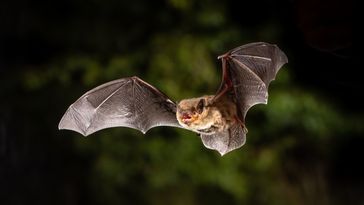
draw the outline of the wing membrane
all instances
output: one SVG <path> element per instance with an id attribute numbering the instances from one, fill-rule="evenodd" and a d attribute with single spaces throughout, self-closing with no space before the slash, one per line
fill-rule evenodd
<path id="1" fill-rule="evenodd" d="M 244 45 L 234 49 L 217 58 L 222 58 L 222 67 L 223 71 L 222 82 L 218 90 L 214 99 L 218 101 L 221 96 L 226 95 L 230 96 L 237 106 L 238 112 L 236 117 L 241 120 L 239 120 L 226 131 L 210 135 L 200 135 L 205 147 L 216 150 L 222 155 L 227 153 L 244 145 L 246 138 L 247 129 L 245 127 L 245 116 L 249 109 L 256 104 L 266 104 L 268 97 L 268 88 L 271 81 L 274 80 L 277 73 L 283 64 L 288 62 L 286 55 L 275 45 L 267 44 L 269 43 L 258 42 Z"/>
<path id="2" fill-rule="evenodd" d="M 130 77 L 112 81 L 97 87 L 91 90 L 82 96 L 74 103 L 70 106 L 59 123 L 59 129 L 69 129 L 80 133 L 86 136 L 102 129 L 121 126 L 133 128 L 139 130 L 144 133 L 153 127 L 160 126 L 167 126 L 180 127 L 176 117 L 176 105 L 168 97 L 152 86 L 136 77 Z"/>
<path id="3" fill-rule="evenodd" d="M 251 107 L 256 104 L 266 104 L 268 99 L 268 88 L 271 81 L 275 79 L 277 73 L 282 66 L 283 65 L 288 62 L 286 55 L 275 45 L 262 42 L 252 43 L 241 46 L 228 52 L 222 56 L 224 58 L 223 63 L 223 69 L 225 69 L 222 83 L 218 92 L 222 92 L 224 85 L 232 84 L 233 95 L 240 110 L 242 121 L 244 121 L 246 114 Z"/>

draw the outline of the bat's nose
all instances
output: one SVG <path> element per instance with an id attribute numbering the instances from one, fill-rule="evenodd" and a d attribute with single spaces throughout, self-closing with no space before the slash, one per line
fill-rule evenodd
<path id="1" fill-rule="evenodd" d="M 182 116 L 183 121 L 184 120 L 188 120 L 191 119 L 191 115 L 190 115 L 187 113 L 183 113 Z"/>

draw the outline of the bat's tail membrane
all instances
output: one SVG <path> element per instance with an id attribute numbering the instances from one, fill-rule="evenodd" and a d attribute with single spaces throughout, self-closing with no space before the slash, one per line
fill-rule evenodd
<path id="1" fill-rule="evenodd" d="M 207 135 L 201 134 L 201 138 L 203 143 L 205 147 L 218 151 L 220 154 L 222 156 L 232 151 L 241 147 L 245 144 L 246 139 L 247 129 L 239 123 L 236 123 L 226 131 L 218 133 L 211 135 Z"/>

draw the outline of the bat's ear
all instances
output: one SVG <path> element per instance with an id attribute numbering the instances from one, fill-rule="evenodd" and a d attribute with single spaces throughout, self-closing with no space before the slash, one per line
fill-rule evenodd
<path id="1" fill-rule="evenodd" d="M 202 97 L 202 99 L 200 99 L 199 103 L 197 105 L 196 109 L 199 114 L 201 114 L 202 113 L 205 106 L 205 101 Z"/>

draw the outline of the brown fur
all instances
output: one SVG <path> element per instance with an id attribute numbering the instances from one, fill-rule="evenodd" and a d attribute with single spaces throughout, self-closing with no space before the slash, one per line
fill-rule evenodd
<path id="1" fill-rule="evenodd" d="M 179 122 L 182 126 L 195 131 L 199 133 L 208 134 L 213 134 L 217 132 L 221 132 L 228 129 L 232 124 L 236 123 L 237 110 L 235 105 L 230 99 L 226 97 L 222 97 L 218 100 L 214 102 L 213 100 L 214 96 L 204 96 L 202 97 L 183 100 L 178 103 L 177 110 L 177 118 Z M 205 99 L 206 104 L 205 105 L 202 113 L 200 114 L 196 111 L 196 107 L 201 99 Z M 191 115 L 191 120 L 183 120 L 182 117 L 184 113 Z"/>

